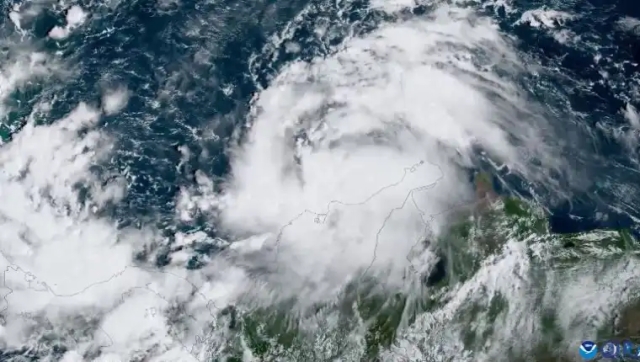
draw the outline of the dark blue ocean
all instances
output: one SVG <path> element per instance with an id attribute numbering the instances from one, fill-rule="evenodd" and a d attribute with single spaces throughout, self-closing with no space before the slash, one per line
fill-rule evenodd
<path id="1" fill-rule="evenodd" d="M 162 266 L 168 259 L 168 247 L 176 230 L 201 230 L 213 237 L 227 237 L 216 229 L 215 222 L 201 215 L 190 222 L 175 222 L 176 197 L 181 187 L 195 184 L 195 170 L 201 170 L 222 188 L 230 170 L 229 145 L 243 138 L 250 101 L 289 61 L 325 56 L 349 34 L 366 34 L 383 21 L 395 21 L 386 13 L 369 9 L 366 1 L 353 1 L 346 6 L 325 0 L 303 1 L 169 1 L 133 0 L 107 3 L 92 1 L 77 2 L 90 14 L 82 29 L 60 42 L 46 37 L 52 27 L 64 24 L 64 14 L 46 7 L 34 18 L 22 23 L 24 34 L 19 36 L 7 15 L 0 22 L 0 36 L 11 38 L 27 37 L 35 47 L 57 54 L 59 60 L 73 65 L 73 74 L 63 82 L 34 81 L 9 95 L 12 112 L 4 122 L 18 132 L 22 121 L 38 102 L 50 101 L 53 107 L 49 117 L 38 121 L 45 123 L 60 119 L 80 102 L 99 105 L 102 88 L 126 83 L 131 95 L 126 107 L 119 113 L 101 118 L 100 128 L 116 140 L 111 158 L 91 170 L 97 174 L 124 174 L 129 188 L 124 200 L 103 210 L 122 227 L 152 225 L 167 235 L 158 248 L 167 250 L 155 262 Z M 552 228 L 558 232 L 576 232 L 599 228 L 630 229 L 640 237 L 640 193 L 640 130 L 634 131 L 622 112 L 629 104 L 640 109 L 640 30 L 620 26 L 630 18 L 640 19 L 640 4 L 633 0 L 515 1 L 507 9 L 503 5 L 468 2 L 480 14 L 492 17 L 524 56 L 543 66 L 556 69 L 560 77 L 542 73 L 517 79 L 523 92 L 554 109 L 558 128 L 566 131 L 557 141 L 568 151 L 565 155 L 585 179 L 588 186 L 573 191 L 569 197 L 561 198 L 546 193 L 544 185 L 533 185 L 515 175 L 501 175 L 509 184 L 495 186 L 503 193 L 515 192 L 525 197 L 539 196 L 549 211 Z M 534 27 L 518 21 L 526 11 L 545 7 L 577 15 L 561 24 L 563 28 L 578 36 L 579 42 L 560 42 L 544 27 Z M 301 45 L 299 53 L 287 52 L 284 44 L 273 47 L 270 37 L 284 30 L 304 8 L 308 10 L 296 22 L 294 39 Z M 401 13 L 404 18 L 428 15 L 431 5 L 418 5 Z M 327 24 L 335 36 L 328 40 L 317 36 L 312 29 L 319 21 Z M 3 1 L 3 14 L 8 14 L 17 1 Z M 206 246 L 200 250 L 202 255 L 217 253 L 216 247 Z M 184 161 L 179 146 L 187 145 L 191 155 Z M 203 263 L 196 255 L 189 265 L 198 269 Z M 3 46 L 1 57 L 15 50 Z M 630 144 L 623 141 L 619 134 L 629 135 Z M 559 184 L 571 182 L 558 176 Z M 5 132 L 6 141 L 10 142 L 11 132 Z M 22 6 L 38 6 L 35 1 Z"/>
<path id="2" fill-rule="evenodd" d="M 51 119 L 60 118 L 81 101 L 96 104 L 100 101 L 99 88 L 106 83 L 127 85 L 132 95 L 124 112 L 103 118 L 101 126 L 117 139 L 115 156 L 101 167 L 127 173 L 129 190 L 125 201 L 109 210 L 122 224 L 155 223 L 165 227 L 200 228 L 211 234 L 216 234 L 215 225 L 172 225 L 174 202 L 179 186 L 192 184 L 196 169 L 222 181 L 229 170 L 229 158 L 226 151 L 231 135 L 241 135 L 250 98 L 295 56 L 282 49 L 270 49 L 280 57 L 274 65 L 267 55 L 250 63 L 253 55 L 262 54 L 270 36 L 279 32 L 305 7 L 312 6 L 294 35 L 302 46 L 295 58 L 308 59 L 325 54 L 327 48 L 311 29 L 317 21 L 328 22 L 338 34 L 331 42 L 339 43 L 353 25 L 356 34 L 370 31 L 389 15 L 367 8 L 366 1 L 356 1 L 339 13 L 335 2 L 267 1 L 168 2 L 160 7 L 157 1 L 142 0 L 112 3 L 80 2 L 91 13 L 83 32 L 72 33 L 66 41 L 57 42 L 46 36 L 50 29 L 64 21 L 62 15 L 46 10 L 22 27 L 43 49 L 60 52 L 60 57 L 74 64 L 76 72 L 71 80 L 55 89 L 34 84 L 13 94 L 11 100 L 20 104 L 11 116 L 17 119 L 30 113 L 33 105 L 47 97 L 56 97 Z M 563 111 L 582 113 L 581 123 L 571 127 L 587 130 L 592 137 L 591 149 L 575 153 L 575 167 L 587 168 L 591 186 L 567 200 L 555 200 L 547 205 L 552 212 L 551 223 L 558 232 L 570 232 L 595 228 L 637 228 L 631 217 L 640 217 L 635 205 L 640 195 L 637 191 L 621 194 L 618 188 L 622 184 L 634 189 L 638 183 L 638 144 L 632 151 L 598 126 L 629 127 L 620 111 L 629 103 L 639 105 L 629 86 L 637 81 L 640 58 L 640 38 L 632 32 L 621 30 L 617 24 L 623 17 L 640 17 L 640 7 L 631 0 L 604 1 L 587 0 L 557 3 L 541 1 L 515 1 L 509 13 L 500 5 L 478 6 L 478 12 L 495 17 L 503 31 L 514 38 L 520 51 L 546 66 L 558 67 L 565 79 L 523 79 L 523 88 L 536 98 L 552 103 L 560 97 L 549 96 L 549 86 L 568 100 L 571 108 Z M 594 46 L 582 49 L 559 43 L 546 30 L 516 23 L 524 11 L 546 6 L 581 16 L 562 25 Z M 179 145 L 188 145 L 192 155 L 181 167 Z M 406 10 L 405 16 L 420 16 L 430 8 L 424 5 Z M 524 180 L 514 180 L 512 186 L 527 194 Z M 5 17 L 2 26 L 4 32 L 13 32 L 13 24 Z M 592 66 L 596 50 L 602 58 L 598 67 Z M 14 1 L 3 2 L 5 12 L 12 8 Z M 608 81 L 603 81 L 601 70 L 608 72 Z M 160 104 L 153 103 L 162 92 Z M 231 84 L 232 92 L 224 91 Z"/>
<path id="3" fill-rule="evenodd" d="M 11 101 L 20 104 L 10 116 L 17 120 L 30 113 L 33 105 L 44 99 L 55 97 L 51 119 L 61 118 L 81 101 L 96 104 L 100 101 L 99 88 L 106 83 L 127 85 L 131 94 L 127 107 L 121 113 L 103 118 L 101 127 L 117 139 L 115 155 L 101 167 L 127 174 L 129 190 L 125 200 L 108 211 L 123 225 L 153 223 L 165 229 L 169 238 L 177 228 L 202 230 L 216 237 L 216 227 L 202 220 L 191 225 L 175 225 L 173 214 L 176 193 L 181 186 L 193 184 L 195 169 L 222 181 L 229 170 L 228 142 L 235 136 L 241 136 L 250 98 L 294 57 L 283 49 L 270 49 L 280 57 L 274 65 L 267 55 L 251 63 L 251 56 L 262 53 L 271 35 L 278 33 L 305 7 L 312 6 L 296 31 L 295 38 L 302 46 L 297 58 L 308 59 L 325 54 L 327 48 L 311 29 L 317 21 L 328 22 L 338 35 L 331 41 L 338 44 L 353 25 L 356 33 L 367 33 L 388 15 L 368 9 L 365 1 L 355 1 L 348 6 L 348 11 L 339 12 L 335 2 L 267 1 L 168 2 L 160 7 L 157 1 L 137 0 L 107 4 L 83 1 L 79 4 L 91 12 L 87 26 L 60 43 L 46 37 L 50 29 L 64 20 L 61 14 L 46 10 L 23 27 L 38 45 L 47 50 L 60 52 L 60 57 L 74 64 L 76 72 L 71 80 L 55 88 L 33 84 L 11 95 Z M 622 31 L 617 24 L 624 17 L 640 17 L 640 7 L 632 0 L 599 1 L 585 0 L 567 2 L 515 1 L 510 12 L 497 5 L 478 7 L 478 12 L 494 16 L 503 31 L 514 38 L 520 51 L 546 66 L 556 67 L 566 76 L 562 79 L 523 79 L 523 88 L 534 97 L 552 104 L 560 98 L 548 95 L 550 86 L 570 103 L 566 112 L 579 112 L 581 124 L 570 125 L 591 135 L 590 149 L 573 155 L 576 167 L 587 170 L 591 186 L 565 200 L 549 200 L 552 227 L 559 232 L 572 232 L 597 228 L 629 228 L 640 231 L 632 217 L 640 217 L 636 206 L 639 200 L 638 144 L 630 150 L 605 129 L 630 127 L 620 112 L 627 103 L 640 105 L 629 86 L 637 82 L 640 58 L 640 36 L 629 31 Z M 583 48 L 559 43 L 546 30 L 516 23 L 524 11 L 546 6 L 581 16 L 562 25 L 593 46 Z M 406 11 L 406 16 L 422 16 L 430 7 L 422 5 Z M 192 156 L 180 166 L 180 145 L 188 145 Z M 512 187 L 527 195 L 526 181 L 513 179 Z M 2 24 L 3 32 L 13 32 L 13 24 L 5 17 Z M 592 66 L 596 51 L 602 57 L 598 67 Z M 15 2 L 2 3 L 6 13 Z M 601 70 L 608 72 L 608 79 L 603 81 Z M 224 89 L 231 85 L 231 93 Z"/>

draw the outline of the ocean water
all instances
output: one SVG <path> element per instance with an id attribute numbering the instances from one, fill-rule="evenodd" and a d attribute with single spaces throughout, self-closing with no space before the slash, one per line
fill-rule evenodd
<path id="1" fill-rule="evenodd" d="M 4 1 L 0 26 L 0 168 L 0 249 L 5 275 L 2 338 L 3 360 L 39 360 L 156 361 L 223 360 L 220 334 L 216 312 L 230 305 L 270 306 L 292 298 L 301 310 L 334 299 L 341 289 L 365 269 L 392 289 L 401 283 L 404 265 L 419 239 L 441 235 L 452 221 L 442 214 L 473 199 L 472 175 L 480 171 L 491 173 L 497 192 L 531 201 L 547 212 L 551 230 L 560 233 L 624 229 L 639 237 L 640 76 L 640 8 L 632 1 L 255 1 L 38 1 Z M 426 249 L 419 265 L 440 265 Z M 319 360 L 367 360 L 347 353 Z M 495 354 L 477 354 L 474 360 L 495 360 Z M 598 299 L 603 319 L 610 303 Z M 245 348 L 243 360 L 260 360 Z M 379 358 L 400 361 L 397 352 Z M 579 284 L 583 277 L 574 275 L 568 283 Z M 273 360 L 297 360 L 281 355 Z M 411 198 L 415 211 L 405 208 Z M 353 346 L 364 343 L 354 336 Z"/>

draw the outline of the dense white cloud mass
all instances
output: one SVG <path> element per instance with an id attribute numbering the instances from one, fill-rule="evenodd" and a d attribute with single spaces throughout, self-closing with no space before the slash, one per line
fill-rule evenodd
<path id="1" fill-rule="evenodd" d="M 536 106 L 517 95 L 516 86 L 497 74 L 497 70 L 515 75 L 523 69 L 513 49 L 490 20 L 475 17 L 470 11 L 443 6 L 430 17 L 384 25 L 369 35 L 347 40 L 333 56 L 288 65 L 274 81 L 252 101 L 249 139 L 234 150 L 232 174 L 222 195 L 214 193 L 212 181 L 198 171 L 194 190 L 182 190 L 176 211 L 182 219 L 190 219 L 192 210 L 215 211 L 224 230 L 244 238 L 197 273 L 184 270 L 184 254 L 161 272 L 135 263 L 133 255 L 159 237 L 156 230 L 117 229 L 113 221 L 96 213 L 109 202 L 118 203 L 126 193 L 126 186 L 120 178 L 106 186 L 90 169 L 110 156 L 115 143 L 98 126 L 102 112 L 83 102 L 62 119 L 36 126 L 35 115 L 46 118 L 49 107 L 43 104 L 12 141 L 0 147 L 0 266 L 6 273 L 2 292 L 6 323 L 0 334 L 2 345 L 12 347 L 37 344 L 46 330 L 29 322 L 28 315 L 46 318 L 75 348 L 63 357 L 70 362 L 101 347 L 100 361 L 127 361 L 144 354 L 156 356 L 155 361 L 184 361 L 203 356 L 212 345 L 194 347 L 217 309 L 236 302 L 249 291 L 257 297 L 298 297 L 302 304 L 332 297 L 341 286 L 366 270 L 392 285 L 403 284 L 403 272 L 423 247 L 421 242 L 444 226 L 432 217 L 473 197 L 462 166 L 469 166 L 478 148 L 485 150 L 492 158 L 533 178 L 546 176 L 530 171 L 527 155 L 535 153 L 547 168 L 557 166 L 554 156 L 544 144 L 544 119 L 535 115 Z M 34 54 L 33 70 L 3 71 L 0 101 L 23 81 L 44 71 Z M 105 94 L 101 111 L 111 115 L 123 109 L 129 93 L 125 91 Z M 67 23 L 79 25 L 87 18 L 76 12 Z M 178 322 L 170 322 L 175 305 L 183 306 Z M 89 200 L 80 199 L 78 185 L 89 190 Z M 189 237 L 180 236 L 178 242 L 188 245 Z M 251 276 L 259 270 L 264 277 Z"/>
<path id="2" fill-rule="evenodd" d="M 88 15 L 80 6 L 74 5 L 67 10 L 66 19 L 67 24 L 64 27 L 56 26 L 49 31 L 49 37 L 58 40 L 62 40 L 68 37 L 73 30 L 78 27 L 82 25 L 86 20 Z"/>
<path id="3" fill-rule="evenodd" d="M 7 106 L 7 101 L 13 91 L 22 87 L 28 82 L 48 77 L 59 75 L 64 72 L 56 61 L 51 59 L 44 52 L 31 51 L 28 48 L 24 49 L 15 49 L 8 58 L 4 60 L 0 66 L 0 118 L 5 118 L 11 109 Z"/>
<path id="4" fill-rule="evenodd" d="M 522 68 L 516 55 L 495 26 L 488 19 L 474 18 L 469 11 L 441 6 L 430 18 L 385 25 L 368 36 L 347 40 L 335 55 L 306 63 L 298 62 L 290 65 L 253 101 L 252 128 L 248 141 L 237 149 L 233 164 L 233 176 L 225 192 L 218 201 L 223 225 L 234 232 L 267 235 L 264 245 L 277 249 L 276 278 L 284 290 L 313 300 L 325 296 L 364 269 L 384 274 L 390 282 L 400 282 L 411 249 L 442 226 L 430 221 L 430 217 L 470 198 L 471 189 L 460 166 L 469 166 L 479 147 L 494 158 L 525 174 L 530 174 L 527 154 L 536 153 L 546 166 L 556 166 L 554 157 L 543 143 L 544 120 L 534 115 L 535 106 L 517 96 L 515 85 L 493 73 L 498 70 L 517 75 Z M 263 264 L 272 265 L 275 259 L 272 254 L 262 252 Z M 482 62 L 477 54 L 487 57 Z"/>
<path id="5" fill-rule="evenodd" d="M 11 140 L 0 147 L 0 269 L 4 273 L 0 289 L 3 324 L 0 330 L 0 347 L 8 349 L 29 348 L 51 353 L 52 335 L 71 350 L 64 356 L 64 360 L 77 361 L 101 348 L 103 354 L 97 360 L 110 361 L 129 361 L 133 356 L 150 353 L 166 361 L 191 361 L 197 352 L 185 347 L 195 343 L 196 335 L 211 321 L 216 295 L 228 296 L 224 288 L 228 280 L 206 283 L 198 276 L 190 276 L 181 265 L 175 268 L 170 266 L 162 271 L 135 263 L 133 254 L 158 238 L 155 230 L 118 229 L 114 221 L 97 215 L 106 204 L 120 202 L 127 191 L 125 181 L 120 175 L 102 174 L 112 181 L 106 184 L 90 169 L 110 158 L 114 140 L 99 129 L 101 111 L 82 102 L 60 120 L 50 119 L 51 103 L 41 103 L 36 105 L 20 131 L 14 134 Z M 43 75 L 66 74 L 64 70 L 44 53 L 33 53 L 3 66 L 1 75 L 4 80 L 0 101 L 5 101 L 13 92 L 24 84 Z M 184 314 L 176 318 L 190 321 L 188 331 L 176 339 L 178 323 L 169 324 L 170 310 L 178 303 L 185 305 Z M 7 113 L 0 113 L 3 122 L 7 122 Z M 194 294 L 201 287 L 203 292 Z"/>
<path id="6" fill-rule="evenodd" d="M 123 110 L 126 106 L 128 102 L 130 94 L 126 87 L 122 87 L 115 89 L 106 91 L 102 98 L 102 108 L 106 115 L 112 115 L 117 113 Z"/>
<path id="7" fill-rule="evenodd" d="M 119 317 L 107 313 L 122 303 L 122 293 L 136 287 L 143 287 L 156 280 L 162 282 L 162 278 L 154 278 L 142 269 L 130 268 L 134 250 L 151 237 L 147 233 L 128 231 L 124 234 L 118 231 L 112 222 L 95 218 L 92 213 L 108 201 L 116 201 L 124 195 L 122 185 L 117 183 L 104 187 L 89 173 L 89 167 L 107 155 L 110 144 L 109 139 L 93 129 L 101 114 L 83 103 L 65 117 L 47 126 L 36 126 L 32 119 L 17 136 L 0 150 L 0 162 L 2 169 L 0 176 L 0 223 L 2 230 L 0 237 L 1 265 L 5 273 L 3 292 L 7 323 L 4 330 L 7 345 L 14 347 L 36 342 L 39 332 L 24 322 L 24 315 L 43 315 L 55 326 L 69 322 L 68 318 L 79 313 L 89 319 L 97 318 L 106 313 L 108 317 L 100 328 L 89 328 L 90 333 L 110 334 L 108 320 Z M 76 188 L 83 184 L 94 197 L 89 204 L 80 202 Z M 77 337 L 85 340 L 89 349 L 91 334 Z M 67 330 L 62 332 L 73 334 L 73 330 Z"/>

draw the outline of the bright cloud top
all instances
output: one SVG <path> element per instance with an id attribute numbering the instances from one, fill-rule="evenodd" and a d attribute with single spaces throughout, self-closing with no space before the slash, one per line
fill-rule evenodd
<path id="1" fill-rule="evenodd" d="M 63 27 L 59 26 L 55 26 L 49 33 L 50 37 L 57 40 L 62 40 L 68 37 L 72 31 L 83 24 L 86 20 L 88 15 L 80 6 L 74 5 L 69 8 L 66 15 L 66 20 L 67 24 Z"/>
<path id="2" fill-rule="evenodd" d="M 0 332 L 0 344 L 6 348 L 38 347 L 52 333 L 70 349 L 66 357 L 71 360 L 101 348 L 102 355 L 96 361 L 126 361 L 141 353 L 163 355 L 166 360 L 194 360 L 199 350 L 191 348 L 202 329 L 215 315 L 216 303 L 228 301 L 242 285 L 242 272 L 234 274 L 232 268 L 225 277 L 208 283 L 202 275 L 192 275 L 180 265 L 159 270 L 133 260 L 135 253 L 158 238 L 153 230 L 118 229 L 112 220 L 98 217 L 96 213 L 108 202 L 118 202 L 126 191 L 123 183 L 117 181 L 105 186 L 89 169 L 104 160 L 113 148 L 113 140 L 96 128 L 102 112 L 82 103 L 65 117 L 48 125 L 35 126 L 35 117 L 45 115 L 49 107 L 38 107 L 25 126 L 10 142 L 0 148 L 0 230 L 0 265 L 4 278 L 0 289 L 4 322 Z M 178 316 L 173 315 L 170 309 L 179 303 L 185 307 Z M 79 198 L 78 185 L 89 191 L 87 200 Z M 186 330 L 177 337 L 180 327 Z"/>
<path id="3" fill-rule="evenodd" d="M 233 174 L 226 191 L 219 200 L 223 226 L 240 234 L 263 235 L 264 247 L 277 250 L 275 281 L 294 294 L 316 291 L 313 299 L 334 290 L 363 269 L 373 273 L 384 271 L 386 280 L 399 282 L 411 251 L 440 226 L 430 222 L 430 217 L 469 197 L 471 191 L 461 166 L 469 166 L 480 147 L 497 160 L 522 173 L 531 174 L 526 155 L 534 152 L 548 166 L 554 166 L 554 158 L 543 142 L 542 119 L 534 115 L 534 106 L 518 96 L 515 85 L 493 73 L 498 69 L 516 76 L 521 69 L 517 58 L 494 24 L 485 19 L 469 20 L 470 12 L 443 6 L 431 18 L 386 25 L 369 35 L 347 41 L 335 55 L 305 63 L 298 62 L 289 66 L 254 100 L 249 139 L 237 149 L 233 164 Z M 275 257 L 263 251 L 262 263 L 272 266 Z"/>
<path id="4" fill-rule="evenodd" d="M 202 351 L 194 346 L 217 309 L 238 301 L 245 292 L 256 290 L 313 301 L 329 297 L 364 269 L 396 285 L 421 242 L 441 227 L 431 217 L 472 196 L 462 166 L 470 165 L 478 147 L 487 151 L 492 157 L 524 173 L 530 173 L 525 155 L 533 152 L 550 164 L 554 159 L 541 141 L 540 126 L 529 103 L 517 97 L 514 85 L 492 73 L 496 68 L 513 73 L 519 72 L 518 60 L 493 23 L 483 19 L 470 19 L 471 13 L 444 7 L 432 17 L 387 25 L 364 37 L 349 39 L 334 56 L 290 65 L 254 100 L 250 120 L 252 126 L 247 142 L 235 149 L 231 177 L 223 195 L 211 195 L 212 183 L 201 171 L 197 175 L 199 197 L 192 199 L 185 189 L 178 204 L 181 217 L 189 217 L 183 208 L 204 208 L 219 211 L 221 228 L 247 238 L 232 245 L 226 258 L 216 258 L 200 272 L 187 272 L 182 265 L 169 265 L 162 272 L 135 264 L 134 254 L 157 239 L 156 230 L 119 230 L 111 220 L 96 216 L 105 203 L 120 201 L 127 191 L 121 179 L 105 186 L 90 169 L 109 157 L 115 144 L 98 126 L 102 112 L 83 103 L 63 118 L 46 126 L 36 126 L 33 118 L 11 142 L 0 147 L 0 230 L 0 266 L 5 270 L 6 284 L 2 290 L 8 317 L 0 339 L 5 346 L 18 347 L 34 342 L 35 331 L 46 333 L 28 322 L 26 315 L 44 315 L 59 333 L 67 333 L 74 348 L 65 358 L 73 360 L 103 346 L 101 360 L 130 360 L 142 354 L 160 356 L 157 361 L 183 361 Z M 102 104 L 104 114 L 115 114 L 126 105 L 129 92 L 108 94 Z M 79 198 L 78 184 L 89 190 L 89 201 Z M 1 74 L 16 85 L 27 78 Z M 478 52 L 483 54 L 484 69 L 477 68 Z M 84 17 L 75 17 L 67 23 L 82 24 Z M 266 272 L 264 279 L 250 275 L 255 271 Z M 10 92 L 0 88 L 1 101 Z M 171 310 L 178 304 L 183 308 L 179 313 Z M 265 288 L 251 289 L 258 282 Z"/>

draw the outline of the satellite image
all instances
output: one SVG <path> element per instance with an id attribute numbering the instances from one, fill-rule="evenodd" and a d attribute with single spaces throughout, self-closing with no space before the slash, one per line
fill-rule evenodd
<path id="1" fill-rule="evenodd" d="M 640 337 L 640 2 L 631 0 L 2 0 L 0 33 L 0 362 L 259 362 L 577 362 L 623 351 L 634 352 Z"/>

